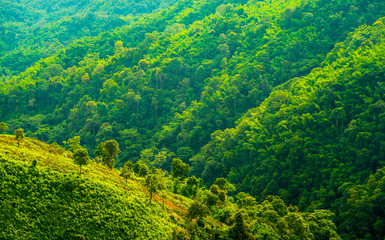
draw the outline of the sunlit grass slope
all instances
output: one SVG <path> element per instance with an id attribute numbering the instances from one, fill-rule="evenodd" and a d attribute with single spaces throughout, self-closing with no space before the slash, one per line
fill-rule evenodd
<path id="1" fill-rule="evenodd" d="M 120 172 L 116 169 L 111 170 L 100 164 L 93 162 L 83 169 L 84 174 L 79 175 L 77 166 L 73 164 L 70 153 L 58 147 L 40 142 L 34 139 L 27 138 L 21 142 L 19 148 L 13 136 L 0 136 L 0 239 L 81 239 L 85 238 L 94 239 L 169 239 L 175 227 L 178 227 L 179 215 L 183 215 L 187 203 L 186 200 L 169 195 L 164 211 L 161 204 L 156 202 L 151 205 L 148 201 L 148 195 L 140 179 L 126 181 L 119 176 Z"/>

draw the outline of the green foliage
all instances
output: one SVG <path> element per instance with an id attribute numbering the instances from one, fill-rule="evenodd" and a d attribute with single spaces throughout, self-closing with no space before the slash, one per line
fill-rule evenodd
<path id="1" fill-rule="evenodd" d="M 87 149 L 80 147 L 81 148 L 76 148 L 73 153 L 73 155 L 74 163 L 80 167 L 80 173 L 81 175 L 82 167 L 88 164 L 90 160 L 90 158 Z"/>
<path id="2" fill-rule="evenodd" d="M 227 199 L 227 192 L 226 190 L 222 190 L 218 185 L 214 184 L 210 187 L 210 192 L 207 196 L 206 200 L 208 205 L 211 206 L 215 205 L 219 203 L 225 203 Z"/>
<path id="3" fill-rule="evenodd" d="M 188 176 L 190 170 L 190 166 L 182 161 L 182 160 L 178 158 L 174 158 L 172 161 L 171 170 L 172 176 L 175 178 L 181 178 L 182 180 Z"/>
<path id="4" fill-rule="evenodd" d="M 0 239 L 26 239 L 30 238 L 45 239 L 74 237 L 80 234 L 91 239 L 100 238 L 168 238 L 171 227 L 159 212 L 146 206 L 136 197 L 127 197 L 127 193 L 114 189 L 110 186 L 97 183 L 73 174 L 60 174 L 52 171 L 29 168 L 23 164 L 10 162 L 1 158 L 0 165 L 2 179 L 0 196 L 3 199 L 0 204 Z"/>
<path id="5" fill-rule="evenodd" d="M 347 217 L 350 208 L 341 202 L 347 196 L 342 196 L 341 189 L 350 189 L 352 195 L 355 188 L 346 188 L 346 181 L 355 185 L 360 184 L 379 168 L 384 167 L 383 154 L 384 121 L 382 121 L 384 96 L 382 63 L 385 50 L 384 36 L 385 30 L 382 18 L 376 24 L 359 28 L 331 52 L 321 68 L 316 69 L 306 77 L 294 79 L 276 88 L 260 107 L 253 109 L 239 121 L 236 128 L 215 132 L 210 142 L 202 150 L 200 156 L 202 169 L 198 170 L 193 163 L 192 172 L 200 172 L 200 176 L 208 182 L 214 182 L 216 176 L 212 173 L 212 166 L 219 166 L 218 171 L 237 187 L 241 191 L 248 192 L 258 200 L 262 200 L 268 195 L 277 195 L 289 202 L 309 211 L 320 209 L 329 209 L 341 215 L 344 226 L 339 228 L 348 236 L 368 239 L 382 237 L 381 232 L 366 224 L 354 225 L 357 221 Z M 251 198 L 243 195 L 239 200 L 239 206 L 249 206 Z M 293 227 L 302 219 L 294 216 L 287 216 L 287 221 L 291 221 Z M 363 203 L 358 211 L 365 216 L 370 203 Z M 365 219 L 360 222 L 378 223 L 377 228 L 382 225 L 381 221 Z M 307 238 L 307 230 L 301 227 L 303 236 Z M 360 44 L 355 43 L 359 37 Z M 351 226 L 357 226 L 354 230 Z M 330 60 L 336 58 L 335 62 Z"/>
<path id="6" fill-rule="evenodd" d="M 8 1 L 2 1 L 0 7 L 4 9 L 0 18 L 2 25 L 0 29 L 0 75 L 6 75 L 17 74 L 26 69 L 41 58 L 45 58 L 59 51 L 73 42 L 86 37 L 97 36 L 98 34 L 130 24 L 136 16 L 144 15 L 168 6 L 173 5 L 175 1 L 162 0 L 158 1 L 150 1 L 146 0 L 136 1 L 125 0 L 114 3 L 103 1 L 92 0 L 80 3 L 59 0 L 53 1 L 37 0 L 16 2 Z"/>
<path id="7" fill-rule="evenodd" d="M 237 205 L 241 208 L 243 207 L 244 208 L 248 206 L 252 206 L 256 204 L 256 199 L 248 194 L 243 192 L 241 192 L 236 195 L 237 201 L 236 200 Z"/>
<path id="8" fill-rule="evenodd" d="M 334 204 L 337 206 L 337 221 L 340 227 L 341 236 L 347 239 L 357 235 L 357 238 L 366 239 L 380 239 L 385 237 L 383 217 L 385 213 L 384 204 L 385 196 L 384 192 L 385 174 L 385 169 L 381 168 L 374 174 L 370 175 L 366 182 L 361 185 L 354 185 L 351 183 L 346 183 L 339 188 L 337 192 L 343 196 Z"/>
<path id="9" fill-rule="evenodd" d="M 0 175 L 2 179 L 0 197 L 5 200 L 0 203 L 0 215 L 1 239 L 17 239 L 34 238 L 43 239 L 62 238 L 70 236 L 76 238 L 93 238 L 168 239 L 184 234 L 185 239 L 231 239 L 232 234 L 239 234 L 240 227 L 233 220 L 240 208 L 230 202 L 220 208 L 214 206 L 210 209 L 200 201 L 202 190 L 197 193 L 197 203 L 178 195 L 172 194 L 165 188 L 170 180 L 163 171 L 154 168 L 146 179 L 136 178 L 123 184 L 122 173 L 116 170 L 107 171 L 105 166 L 92 162 L 84 168 L 84 175 L 75 174 L 77 169 L 72 160 L 64 156 L 73 156 L 70 152 L 29 138 L 25 138 L 26 145 L 19 148 L 10 136 L 0 136 Z M 245 206 L 244 226 L 249 226 L 256 239 L 265 236 L 292 239 L 315 236 L 316 239 L 339 239 L 331 220 L 332 214 L 328 211 L 317 211 L 313 213 L 300 213 L 296 207 L 287 207 L 279 197 L 271 197 L 261 204 L 256 203 Z M 144 204 L 150 195 L 145 190 L 145 185 L 152 194 L 153 204 Z M 192 177 L 184 180 L 190 184 L 199 184 L 200 180 Z"/>
<path id="10" fill-rule="evenodd" d="M 18 147 L 20 147 L 20 141 L 24 139 L 25 135 L 24 137 L 24 129 L 17 129 L 16 131 L 15 129 L 14 136 L 15 134 L 15 139 L 16 139 L 18 143 Z"/>
<path id="11" fill-rule="evenodd" d="M 76 136 L 68 140 L 65 144 L 68 142 L 69 150 L 74 153 L 77 149 L 81 148 L 80 143 L 80 136 Z"/>
<path id="12" fill-rule="evenodd" d="M 231 3 L 210 0 L 194 1 L 179 1 L 172 7 L 139 19 L 133 18 L 129 26 L 73 43 L 55 55 L 41 60 L 28 70 L 12 78 L 0 82 L 0 118 L 16 127 L 28 129 L 29 135 L 45 141 L 60 143 L 75 136 L 82 136 L 82 143 L 93 153 L 99 143 L 112 139 L 118 142 L 122 152 L 117 162 L 122 166 L 125 161 L 138 162 L 142 151 L 155 148 L 177 156 L 168 157 L 163 167 L 169 171 L 172 158 L 177 157 L 185 161 L 194 160 L 193 174 L 199 174 L 201 166 L 195 155 L 210 139 L 214 131 L 234 127 L 236 121 L 251 108 L 258 106 L 269 94 L 272 88 L 294 77 L 303 76 L 319 65 L 337 42 L 343 40 L 352 29 L 365 23 L 372 24 L 377 16 L 382 16 L 385 8 L 383 3 L 372 4 L 364 0 L 331 2 L 323 1 L 271 1 L 267 3 L 238 1 Z M 213 162 L 204 176 L 221 177 L 226 170 Z M 117 8 L 106 2 L 95 3 L 92 7 L 101 4 L 113 9 Z M 148 7 L 149 12 L 161 4 L 157 2 Z M 357 46 L 362 40 L 358 35 L 352 47 Z M 87 26 L 95 21 L 86 21 Z M 131 6 L 127 1 L 124 6 Z"/>
<path id="13" fill-rule="evenodd" d="M 217 194 L 214 193 L 210 191 L 209 191 L 205 193 L 204 203 L 208 206 L 210 206 L 208 207 L 214 206 L 218 204 L 218 199 L 219 201 Z"/>
<path id="14" fill-rule="evenodd" d="M 145 176 L 145 181 L 144 186 L 146 187 L 150 194 L 150 196 L 149 203 L 150 201 L 150 204 L 155 193 L 156 195 L 160 189 L 164 187 L 164 183 L 162 179 L 164 175 L 164 173 L 160 170 L 159 170 Z"/>
<path id="15" fill-rule="evenodd" d="M 195 198 L 197 195 L 199 188 L 202 183 L 202 179 L 198 179 L 194 176 L 193 176 L 186 179 L 185 184 L 182 189 L 181 192 L 182 195 Z"/>
<path id="16" fill-rule="evenodd" d="M 146 165 L 142 163 L 136 163 L 133 168 L 135 173 L 139 176 L 142 177 L 144 177 L 148 175 L 150 171 L 149 170 L 147 166 L 148 165 Z"/>
<path id="17" fill-rule="evenodd" d="M 208 215 L 210 212 L 208 208 L 205 204 L 196 201 L 192 203 L 188 209 L 188 213 L 187 214 L 188 218 L 192 220 L 197 219 L 201 219 Z"/>
<path id="18" fill-rule="evenodd" d="M 134 171 L 133 169 L 134 165 L 131 161 L 127 161 L 124 165 L 122 169 L 121 170 L 121 176 L 126 179 L 126 183 L 127 183 L 127 179 L 132 177 L 132 175 Z"/>
<path id="19" fill-rule="evenodd" d="M 229 221 L 233 223 L 233 229 L 230 229 L 230 234 L 241 234 L 249 237 L 249 232 L 250 230 L 256 239 L 267 238 L 269 237 L 274 239 L 278 238 L 289 239 L 341 239 L 336 232 L 337 228 L 332 221 L 334 214 L 327 210 L 318 210 L 312 213 L 307 212 L 303 213 L 299 212 L 296 207 L 288 206 L 279 198 L 271 196 L 260 204 L 255 203 L 245 207 Z"/>
<path id="20" fill-rule="evenodd" d="M 385 14 L 385 3 L 381 1 L 352 0 L 340 1 L 314 0 L 303 1 L 297 0 L 247 1 L 182 0 L 169 8 L 142 18 L 124 18 L 120 12 L 111 23 L 97 10 L 94 15 L 78 13 L 78 25 L 69 11 L 68 20 L 61 19 L 67 8 L 53 8 L 52 3 L 46 4 L 53 12 L 43 10 L 47 25 L 42 23 L 32 7 L 27 11 L 23 10 L 27 3 L 4 3 L 10 6 L 6 13 L 25 12 L 25 17 L 19 18 L 13 14 L 1 14 L 0 21 L 6 23 L 0 30 L 0 73 L 8 75 L 15 66 L 20 66 L 16 73 L 41 57 L 42 44 L 46 44 L 47 55 L 18 76 L 0 78 L 0 118 L 9 124 L 11 131 L 21 128 L 26 129 L 26 135 L 50 142 L 62 142 L 66 139 L 73 139 L 73 153 L 80 145 L 79 135 L 86 148 L 100 156 L 113 174 L 116 161 L 123 170 L 123 177 L 128 176 L 123 164 L 128 161 L 135 163 L 133 169 L 138 178 L 146 177 L 150 183 L 156 178 L 147 167 L 161 167 L 171 172 L 174 177 L 173 192 L 193 197 L 209 206 L 213 217 L 226 225 L 220 227 L 214 222 L 205 223 L 201 218 L 185 224 L 184 229 L 192 239 L 222 238 L 291 239 L 339 239 L 332 221 L 333 213 L 319 209 L 330 209 L 336 213 L 340 231 L 348 238 L 384 238 L 382 215 L 365 216 L 365 212 L 383 211 L 365 195 L 372 194 L 381 203 L 380 190 L 364 192 L 363 187 L 368 176 L 385 165 L 384 123 L 385 97 L 384 73 L 385 37 L 384 19 L 376 20 Z M 130 2 L 121 2 L 115 7 L 109 1 L 71 5 L 74 9 L 106 6 L 108 14 L 123 5 L 130 9 Z M 168 2 L 159 1 L 155 3 L 145 1 L 143 12 L 149 12 Z M 102 31 L 129 24 L 124 27 L 76 42 L 77 36 L 95 36 Z M 244 193 L 237 194 L 237 205 L 233 204 L 230 194 L 236 188 Z M 196 178 L 187 178 L 188 174 L 201 177 L 210 190 L 200 189 L 202 183 Z M 30 40 L 26 37 L 16 37 L 24 31 L 33 33 L 36 39 Z M 281 200 L 296 205 L 307 213 L 300 213 L 297 207 L 287 207 Z M 16 58 L 19 46 L 24 47 L 20 60 Z M 281 197 L 265 200 L 270 194 Z M 28 43 L 36 44 L 36 52 Z M 169 204 L 163 195 L 164 205 Z M 150 190 L 150 200 L 155 192 Z M 52 34 L 58 41 L 50 39 Z"/>
<path id="21" fill-rule="evenodd" d="M 253 235 L 251 233 L 249 226 L 245 223 L 244 218 L 244 213 L 243 215 L 242 211 L 237 211 L 239 212 L 235 213 L 234 220 L 234 225 L 230 228 L 229 233 L 230 240 L 231 239 L 240 239 L 249 240 L 255 239 Z"/>
<path id="22" fill-rule="evenodd" d="M 8 125 L 6 123 L 2 122 L 0 124 L 0 131 L 3 132 L 3 136 L 5 133 L 8 129 Z"/>
<path id="23" fill-rule="evenodd" d="M 100 143 L 98 146 L 96 151 L 95 152 L 97 155 L 102 157 L 105 164 L 111 169 L 115 166 L 115 158 L 119 156 L 117 155 L 121 152 L 119 148 L 119 144 L 114 140 L 108 140 L 108 141 Z"/>
<path id="24" fill-rule="evenodd" d="M 224 178 L 217 178 L 214 183 L 217 186 L 222 190 L 228 192 L 232 192 L 236 190 L 235 186 L 230 183 Z"/>

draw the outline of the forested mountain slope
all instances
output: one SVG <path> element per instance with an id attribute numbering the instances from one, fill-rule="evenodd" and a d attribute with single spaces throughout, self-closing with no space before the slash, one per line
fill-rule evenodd
<path id="1" fill-rule="evenodd" d="M 182 214 L 176 210 L 172 209 L 162 210 L 161 204 L 148 204 L 148 195 L 143 185 L 136 180 L 131 179 L 127 182 L 119 175 L 119 171 L 109 169 L 105 166 L 94 162 L 83 168 L 83 174 L 79 175 L 78 168 L 71 158 L 71 153 L 57 146 L 53 146 L 36 140 L 28 138 L 20 142 L 19 148 L 14 136 L 0 136 L 0 174 L 1 180 L 0 187 L 0 239 L 112 239 L 170 239 L 174 228 L 178 225 L 170 216 Z M 188 199 L 184 199 L 182 207 L 188 203 Z"/>
<path id="2" fill-rule="evenodd" d="M 29 67 L 40 58 L 44 58 L 53 54 L 75 40 L 90 36 L 95 36 L 105 31 L 110 31 L 115 28 L 127 25 L 131 22 L 134 17 L 150 13 L 171 5 L 176 1 L 158 0 L 160 1 L 149 1 L 145 0 L 137 1 L 122 0 L 118 1 L 102 1 L 92 0 L 72 1 L 54 0 L 50 1 L 44 0 L 31 0 L 11 1 L 5 0 L 0 2 L 0 75 L 14 75 L 19 73 Z"/>
<path id="3" fill-rule="evenodd" d="M 300 1 L 296 0 L 261 2 L 247 2 L 202 0 L 198 1 L 180 1 L 173 7 L 140 19 L 127 27 L 73 44 L 65 50 L 52 57 L 42 60 L 30 69 L 0 86 L 1 100 L 0 116 L 14 129 L 24 127 L 31 135 L 43 140 L 60 143 L 75 135 L 83 135 L 82 139 L 88 148 L 95 149 L 98 143 L 110 139 L 116 139 L 122 147 L 121 161 L 141 161 L 158 166 L 167 165 L 174 154 L 186 161 L 208 142 L 212 132 L 235 126 L 234 122 L 249 109 L 258 106 L 269 94 L 272 88 L 294 77 L 306 75 L 324 59 L 335 43 L 344 39 L 350 31 L 362 24 L 374 22 L 377 16 L 382 16 L 385 8 L 383 1 Z M 158 153 L 162 156 L 156 160 Z"/>
<path id="4" fill-rule="evenodd" d="M 0 238 L 5 239 L 231 239 L 296 238 L 319 239 L 340 239 L 336 232 L 336 227 L 332 221 L 334 216 L 330 211 L 320 210 L 313 213 L 300 213 L 296 207 L 285 205 L 281 199 L 273 196 L 259 205 L 253 198 L 244 193 L 238 195 L 236 204 L 226 196 L 217 202 L 202 200 L 216 195 L 204 189 L 196 189 L 195 197 L 187 198 L 171 192 L 172 185 L 168 185 L 153 198 L 157 201 L 149 202 L 146 182 L 149 176 L 154 176 L 158 170 L 154 170 L 145 177 L 131 171 L 131 177 L 125 180 L 120 176 L 122 172 L 92 161 L 88 166 L 83 167 L 83 173 L 79 175 L 78 168 L 71 159 L 72 153 L 59 147 L 28 138 L 21 140 L 19 148 L 14 136 L 2 135 L 0 139 Z M 163 175 L 157 180 L 168 182 L 171 178 Z M 211 202 L 210 209 L 206 206 L 206 202 Z"/>
<path id="5" fill-rule="evenodd" d="M 199 187 L 202 182 L 194 177 L 168 177 L 168 193 L 181 194 L 192 199 L 169 195 L 182 204 L 180 216 L 169 217 L 159 206 L 138 206 L 142 211 L 154 211 L 160 225 L 154 233 L 158 237 L 213 239 L 280 239 L 339 239 L 333 221 L 334 215 L 340 235 L 345 239 L 383 239 L 385 235 L 384 185 L 385 129 L 384 123 L 385 95 L 384 75 L 385 37 L 385 2 L 378 0 L 274 0 L 270 1 L 182 0 L 171 7 L 140 18 L 130 19 L 130 25 L 75 42 L 50 57 L 37 61 L 35 65 L 16 76 L 0 82 L 0 122 L 7 122 L 10 132 L 23 127 L 29 136 L 49 142 L 62 143 L 75 136 L 80 136 L 80 143 L 88 149 L 92 158 L 98 144 L 115 139 L 123 152 L 118 157 L 117 166 L 132 162 L 142 166 L 157 167 L 170 172 L 174 162 L 191 164 L 191 174 L 202 178 L 209 190 Z M 63 167 L 56 168 L 50 155 L 36 153 L 38 166 L 42 159 L 52 170 L 36 170 L 37 176 L 43 176 L 42 185 L 47 186 L 67 177 L 76 182 L 85 181 L 88 188 L 112 191 L 117 187 L 120 197 L 125 191 L 117 170 L 109 170 L 114 176 L 113 189 L 89 182 L 71 172 L 53 173 L 65 167 L 76 168 L 67 157 Z M 30 150 L 20 151 L 13 142 L 11 158 L 7 152 L 0 152 L 8 183 L 2 198 L 10 191 L 16 200 L 18 191 L 10 188 L 30 169 Z M 145 199 L 146 192 L 138 190 L 137 198 Z M 107 168 L 93 162 L 95 168 L 103 172 Z M 15 163 L 15 159 L 28 161 L 27 165 Z M 138 189 L 143 186 L 131 181 L 132 187 Z M 284 202 L 298 206 L 303 212 L 292 206 L 287 207 Z M 195 213 L 184 214 L 188 206 Z M 138 175 L 136 180 L 143 182 L 146 178 Z M 133 200 L 118 197 L 122 203 Z M 102 174 L 103 181 L 111 176 Z M 8 216 L 20 216 L 7 211 Z M 6 142 L 12 142 L 8 136 Z"/>
<path id="6" fill-rule="evenodd" d="M 345 224 L 341 228 L 341 232 L 361 238 L 365 236 L 369 239 L 383 238 L 384 211 L 383 204 L 384 189 L 382 185 L 383 170 L 368 180 L 368 189 L 362 192 L 365 188 L 361 186 L 356 191 L 355 184 L 363 184 L 369 176 L 385 166 L 384 118 L 385 74 L 384 62 L 385 52 L 385 19 L 380 19 L 372 27 L 364 26 L 351 33 L 345 42 L 338 44 L 326 59 L 321 68 L 314 69 L 308 76 L 294 79 L 274 89 L 270 96 L 257 108 L 251 110 L 237 122 L 237 127 L 212 134 L 210 143 L 203 147 L 201 152 L 192 159 L 192 171 L 203 177 L 205 182 L 213 182 L 216 177 L 224 176 L 238 188 L 262 199 L 267 195 L 279 195 L 286 201 L 299 205 L 300 208 L 309 210 L 323 208 L 331 209 L 338 213 L 339 220 Z"/>

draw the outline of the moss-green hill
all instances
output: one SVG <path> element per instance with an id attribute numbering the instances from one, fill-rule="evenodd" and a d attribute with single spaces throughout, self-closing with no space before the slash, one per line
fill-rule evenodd
<path id="1" fill-rule="evenodd" d="M 124 179 L 120 177 L 118 170 L 110 170 L 101 164 L 93 163 L 84 168 L 84 175 L 79 175 L 77 167 L 69 157 L 70 153 L 57 147 L 28 138 L 21 142 L 19 149 L 16 140 L 10 136 L 0 136 L 0 230 L 0 239 L 69 239 L 84 236 L 90 239 L 170 239 L 173 231 L 177 224 L 178 214 L 182 213 L 189 199 L 178 201 L 170 194 L 164 211 L 159 203 L 149 204 L 147 192 L 137 180 L 130 180 L 126 183 Z M 178 206 L 174 205 L 175 201 L 182 205 Z M 36 159 L 37 165 L 32 164 Z"/>
<path id="2" fill-rule="evenodd" d="M 127 181 L 120 177 L 120 171 L 94 162 L 83 168 L 83 174 L 79 175 L 78 167 L 72 163 L 71 153 L 60 148 L 29 138 L 22 140 L 19 147 L 13 136 L 3 135 L 0 140 L 0 239 L 230 239 L 340 239 L 333 222 L 334 214 L 325 210 L 318 210 L 313 213 L 300 213 L 297 207 L 287 206 L 277 197 L 270 197 L 258 204 L 254 198 L 245 193 L 240 193 L 236 196 L 226 196 L 227 191 L 212 187 L 209 191 L 203 188 L 199 189 L 193 200 L 171 192 L 172 181 L 166 188 L 167 190 L 154 197 L 155 201 L 151 205 L 147 191 L 143 186 L 143 178 L 137 177 Z M 217 197 L 218 191 L 226 194 Z M 183 182 L 178 185 L 183 188 Z"/>

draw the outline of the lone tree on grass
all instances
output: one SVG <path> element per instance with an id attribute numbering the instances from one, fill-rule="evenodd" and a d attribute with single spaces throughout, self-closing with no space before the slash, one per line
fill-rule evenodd
<path id="1" fill-rule="evenodd" d="M 90 158 L 87 149 L 81 147 L 76 149 L 75 148 L 73 155 L 73 159 L 75 163 L 76 164 L 80 167 L 80 171 L 79 174 L 81 174 L 82 170 L 82 166 L 84 166 L 88 164 L 90 160 Z"/>
<path id="2" fill-rule="evenodd" d="M 121 176 L 126 179 L 126 183 L 127 183 L 127 179 L 132 177 L 133 172 L 133 168 L 134 164 L 130 161 L 127 161 L 124 165 L 121 171 L 120 177 Z"/>
<path id="3" fill-rule="evenodd" d="M 109 140 L 99 144 L 95 152 L 96 155 L 101 156 L 102 156 L 104 162 L 111 170 L 115 165 L 115 159 L 121 151 L 119 148 L 119 145 L 117 141 L 113 140 Z"/>
<path id="4" fill-rule="evenodd" d="M 25 137 L 24 134 L 24 130 L 20 128 L 20 129 L 15 130 L 14 134 L 16 139 L 18 142 L 18 148 L 20 145 L 20 141 Z"/>
<path id="5" fill-rule="evenodd" d="M 82 166 L 84 166 L 88 164 L 90 160 L 90 158 L 87 149 L 83 148 L 80 144 L 80 136 L 75 136 L 67 141 L 62 142 L 65 144 L 68 144 L 69 148 L 69 150 L 73 153 L 72 157 L 74 161 L 75 164 L 79 166 L 80 169 L 79 174 L 81 174 L 82 170 Z"/>
<path id="6" fill-rule="evenodd" d="M 5 133 L 8 129 L 8 125 L 6 123 L 2 122 L 0 124 L 0 132 L 1 130 L 4 136 Z"/>
<path id="7" fill-rule="evenodd" d="M 149 192 L 150 194 L 150 204 L 151 202 L 153 197 L 159 190 L 163 188 L 164 183 L 163 179 L 164 173 L 162 170 L 156 170 L 155 172 L 150 174 L 146 176 L 145 181 L 145 186 Z"/>

